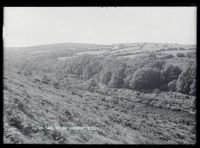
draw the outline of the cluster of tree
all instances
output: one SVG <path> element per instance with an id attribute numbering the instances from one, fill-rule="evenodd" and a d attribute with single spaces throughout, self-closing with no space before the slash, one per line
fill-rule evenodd
<path id="1" fill-rule="evenodd" d="M 190 51 L 192 52 L 187 52 L 186 55 L 188 58 L 196 58 L 197 53 L 194 51 Z"/>
<path id="2" fill-rule="evenodd" d="M 179 57 L 185 57 L 185 54 L 183 53 L 176 53 L 176 56 Z"/>
<path id="3" fill-rule="evenodd" d="M 154 89 L 158 88 L 160 84 L 160 71 L 158 70 L 159 69 L 153 68 L 143 67 L 145 68 L 138 69 L 134 74 L 130 82 L 130 88 L 135 90 L 139 90 Z"/>
<path id="4" fill-rule="evenodd" d="M 125 88 L 137 90 L 152 90 L 157 89 L 165 91 L 170 91 L 168 90 L 176 91 L 187 94 L 195 95 L 196 89 L 196 73 L 195 60 L 185 68 L 181 68 L 168 63 L 166 59 L 161 58 L 157 58 L 156 53 L 151 53 L 147 56 L 138 56 L 133 59 L 123 58 L 114 58 L 100 57 L 92 55 L 83 55 L 66 61 L 52 60 L 42 62 L 40 61 L 35 68 L 35 69 L 39 68 L 48 73 L 53 72 L 59 74 L 59 77 L 65 77 L 71 74 L 76 76 L 78 78 L 86 80 L 94 79 L 96 82 L 100 82 L 113 88 Z M 23 66 L 26 72 L 34 69 L 33 62 L 28 64 L 30 66 Z M 48 83 L 48 81 L 45 77 L 43 82 Z"/>
<path id="5" fill-rule="evenodd" d="M 188 94 L 195 95 L 196 91 L 196 63 L 189 63 L 187 67 L 187 68 L 184 69 L 180 75 L 177 81 L 177 91 L 179 91 L 179 92 Z"/>
<path id="6" fill-rule="evenodd" d="M 112 75 L 112 76 L 108 85 L 111 87 L 115 88 L 119 88 L 122 87 L 120 88 L 124 87 L 124 73 L 125 67 L 121 67 L 117 69 L 116 69 Z"/>

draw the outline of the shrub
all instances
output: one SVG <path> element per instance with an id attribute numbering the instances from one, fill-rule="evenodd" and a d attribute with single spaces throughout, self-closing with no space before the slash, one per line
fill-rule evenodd
<path id="1" fill-rule="evenodd" d="M 176 56 L 179 57 L 185 57 L 185 54 L 183 53 L 176 53 Z"/>
<path id="2" fill-rule="evenodd" d="M 42 78 L 42 82 L 46 84 L 47 84 L 51 81 L 50 80 L 45 74 Z"/>
<path id="3" fill-rule="evenodd" d="M 86 80 L 87 79 L 91 78 L 92 74 L 92 67 L 88 65 L 88 66 L 85 67 L 83 71 L 83 76 Z"/>
<path id="4" fill-rule="evenodd" d="M 60 142 L 58 143 L 63 143 L 65 141 L 65 137 L 63 135 L 60 131 L 54 128 L 51 132 L 50 130 L 50 135 L 49 136 L 55 141 Z"/>
<path id="5" fill-rule="evenodd" d="M 91 78 L 87 81 L 89 85 L 89 89 L 91 90 L 95 90 L 94 89 L 97 85 L 96 81 L 92 78 Z"/>
<path id="6" fill-rule="evenodd" d="M 193 112 L 196 108 L 196 98 L 193 98 L 191 101 L 191 105 Z"/>
<path id="7" fill-rule="evenodd" d="M 112 73 L 109 71 L 105 72 L 102 76 L 101 81 L 101 83 L 106 84 L 111 80 Z"/>
<path id="8" fill-rule="evenodd" d="M 177 50 L 177 48 L 167 48 L 168 52 L 169 51 Z"/>
<path id="9" fill-rule="evenodd" d="M 186 55 L 188 58 L 196 58 L 196 52 L 187 52 Z"/>
<path id="10" fill-rule="evenodd" d="M 189 94 L 191 90 L 190 86 L 194 83 L 194 79 L 196 79 L 196 67 L 194 63 L 192 64 L 190 64 L 186 67 L 188 68 L 185 68 L 179 76 L 177 83 L 177 91 L 181 92 L 182 93 Z"/>
<path id="11" fill-rule="evenodd" d="M 167 49 L 164 48 L 159 49 L 161 50 L 157 50 L 160 51 L 165 51 Z"/>
<path id="12" fill-rule="evenodd" d="M 168 83 L 168 90 L 175 91 L 176 91 L 176 86 L 177 80 L 174 80 Z"/>
<path id="13" fill-rule="evenodd" d="M 151 52 L 147 55 L 151 58 L 154 58 L 155 60 L 156 56 L 156 52 Z"/>
<path id="14" fill-rule="evenodd" d="M 66 74 L 65 72 L 64 77 L 67 78 L 68 76 L 67 72 Z"/>
<path id="15" fill-rule="evenodd" d="M 168 59 L 176 57 L 172 54 L 163 54 L 163 59 Z"/>
<path id="16" fill-rule="evenodd" d="M 33 73 L 29 70 L 25 70 L 24 73 L 25 76 L 31 76 L 32 74 Z"/>
<path id="17" fill-rule="evenodd" d="M 81 74 L 82 76 L 83 70 L 83 66 L 82 68 L 83 65 L 79 63 L 80 64 L 77 64 L 73 65 L 74 71 L 73 71 L 76 76 L 79 77 L 80 77 Z"/>
<path id="18" fill-rule="evenodd" d="M 89 79 L 90 78 L 101 71 L 103 67 L 98 60 L 97 58 L 96 60 L 92 60 L 90 64 L 86 65 L 83 71 L 83 75 L 85 79 Z"/>
<path id="19" fill-rule="evenodd" d="M 133 89 L 138 90 L 153 89 L 158 88 L 158 87 L 160 84 L 160 71 L 158 69 L 152 68 L 140 68 L 142 69 L 138 69 L 133 76 L 133 77 L 130 83 L 130 88 Z"/>
<path id="20" fill-rule="evenodd" d="M 177 66 L 170 65 L 166 65 L 161 73 L 161 75 L 163 83 L 167 83 L 174 80 L 178 79 L 179 76 L 181 72 L 181 69 Z"/>
<path id="21" fill-rule="evenodd" d="M 132 75 L 128 75 L 124 80 L 124 84 L 125 88 L 128 88 L 129 90 L 130 86 L 130 82 L 132 78 Z"/>
<path id="22" fill-rule="evenodd" d="M 196 80 L 194 78 L 193 81 L 191 85 L 190 86 L 190 94 L 192 95 L 196 95 Z"/>
<path id="23" fill-rule="evenodd" d="M 58 82 L 54 82 L 53 84 L 54 88 L 59 88 L 59 83 Z"/>
<path id="24" fill-rule="evenodd" d="M 123 68 L 119 68 L 121 69 L 117 69 L 113 74 L 111 79 L 109 83 L 109 86 L 115 88 L 120 88 L 124 87 L 124 70 L 126 69 Z"/>
<path id="25" fill-rule="evenodd" d="M 35 83 L 40 82 L 40 79 L 36 78 L 34 80 Z"/>
<path id="26" fill-rule="evenodd" d="M 156 60 L 151 61 L 146 64 L 147 67 L 155 68 L 160 69 L 162 69 L 165 63 L 165 61 L 160 59 L 156 59 Z"/>
<path id="27" fill-rule="evenodd" d="M 111 97 L 111 102 L 114 104 L 119 104 L 120 100 L 120 97 L 114 96 Z"/>
<path id="28" fill-rule="evenodd" d="M 155 89 L 154 88 L 153 93 L 158 94 L 160 93 L 159 89 Z"/>
<path id="29" fill-rule="evenodd" d="M 165 85 L 161 85 L 161 88 L 160 86 L 159 90 L 164 91 L 168 91 L 168 84 L 163 84 Z"/>
<path id="30" fill-rule="evenodd" d="M 179 50 L 185 50 L 185 48 L 180 47 Z"/>

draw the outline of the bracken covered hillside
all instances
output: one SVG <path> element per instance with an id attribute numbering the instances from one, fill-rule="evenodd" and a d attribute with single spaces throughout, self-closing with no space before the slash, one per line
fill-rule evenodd
<path id="1" fill-rule="evenodd" d="M 191 144 L 196 144 L 196 108 L 195 104 L 196 96 L 196 54 L 193 46 L 166 44 L 141 43 L 135 44 L 103 45 L 76 44 L 69 43 L 65 44 L 50 45 L 22 48 L 10 48 L 4 50 L 4 143 L 50 143 L 61 144 L 82 143 L 87 144 L 91 143 L 100 144 Z M 89 127 L 95 130 L 76 130 L 68 129 L 71 127 Z M 134 55 L 137 49 L 142 52 L 134 57 L 126 57 L 127 51 Z M 120 51 L 121 56 L 117 55 Z"/>

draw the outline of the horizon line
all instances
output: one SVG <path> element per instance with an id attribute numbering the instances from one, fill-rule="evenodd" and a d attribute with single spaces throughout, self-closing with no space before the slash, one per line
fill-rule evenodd
<path id="1" fill-rule="evenodd" d="M 2 48 L 26 48 L 30 47 L 45 46 L 51 45 L 62 44 L 88 44 L 100 46 L 109 46 L 113 45 L 126 44 L 132 44 L 143 43 L 147 43 L 162 44 L 171 44 L 186 45 L 196 45 L 196 43 L 186 43 L 170 42 L 148 42 L 142 41 L 144 42 L 122 42 L 114 43 L 106 44 L 100 43 L 96 43 L 80 42 L 63 42 L 51 43 L 37 44 L 33 45 L 17 46 L 6 46 Z"/>

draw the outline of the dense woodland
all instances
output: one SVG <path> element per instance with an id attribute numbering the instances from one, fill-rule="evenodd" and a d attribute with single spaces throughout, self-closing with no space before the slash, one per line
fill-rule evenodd
<path id="1" fill-rule="evenodd" d="M 52 77 L 47 75 L 54 74 L 59 78 L 66 77 L 72 75 L 80 79 L 86 80 L 93 79 L 96 83 L 101 83 L 113 88 L 124 88 L 141 91 L 149 91 L 157 89 L 161 91 L 175 91 L 190 95 L 195 95 L 196 91 L 196 57 L 195 53 L 186 55 L 179 57 L 174 57 L 173 55 L 158 53 L 160 54 L 153 53 L 149 53 L 149 54 L 137 57 L 133 59 L 124 58 L 106 57 L 100 57 L 93 55 L 84 55 L 68 60 L 60 61 L 55 58 L 50 59 L 44 58 L 37 58 L 29 61 L 25 61 L 20 67 L 19 72 L 25 75 L 30 76 L 34 73 L 42 72 L 44 76 L 44 79 L 49 79 L 50 82 Z"/>

